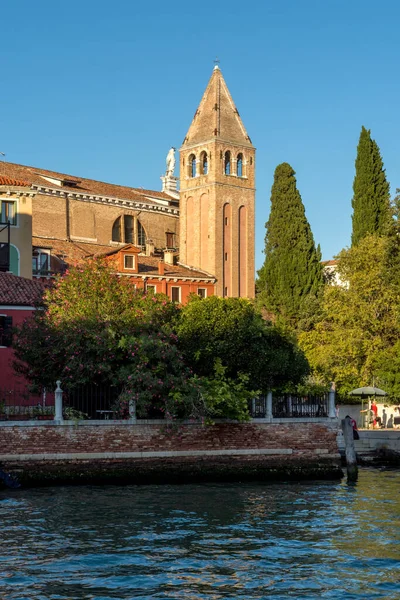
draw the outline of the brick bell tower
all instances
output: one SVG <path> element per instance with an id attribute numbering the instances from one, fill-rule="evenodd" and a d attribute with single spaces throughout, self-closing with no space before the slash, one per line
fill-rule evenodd
<path id="1" fill-rule="evenodd" d="M 254 281 L 255 266 L 254 261 L 255 235 L 254 229 L 255 211 L 255 151 L 230 94 L 218 65 L 216 65 L 180 150 L 180 263 L 208 272 L 217 278 L 217 295 L 225 297 L 244 297 L 253 298 L 255 294 Z"/>

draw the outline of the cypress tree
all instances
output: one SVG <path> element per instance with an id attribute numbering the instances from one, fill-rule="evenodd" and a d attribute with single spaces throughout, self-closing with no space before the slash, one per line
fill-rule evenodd
<path id="1" fill-rule="evenodd" d="M 385 171 L 379 148 L 375 141 L 371 139 L 370 131 L 362 127 L 357 150 L 357 155 L 355 163 L 356 172 L 353 184 L 353 193 L 352 205 L 353 209 L 352 224 L 352 246 L 358 245 L 359 241 L 369 234 L 386 235 L 391 217 L 389 184 L 386 179 Z"/>
<path id="2" fill-rule="evenodd" d="M 295 172 L 288 163 L 282 163 L 276 168 L 271 194 L 271 208 L 269 220 L 266 224 L 265 249 L 265 262 L 259 272 L 258 289 L 266 306 L 277 315 L 281 315 L 287 322 L 296 322 L 300 317 L 305 300 L 310 298 L 310 295 L 316 295 L 323 281 L 320 248 L 315 246 L 311 229 L 306 217 L 303 203 L 296 185 Z"/>

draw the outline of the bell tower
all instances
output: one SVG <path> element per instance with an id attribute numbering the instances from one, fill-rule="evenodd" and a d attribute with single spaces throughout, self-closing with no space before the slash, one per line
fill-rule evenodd
<path id="1" fill-rule="evenodd" d="M 217 277 L 217 295 L 225 297 L 254 297 L 254 257 L 255 235 L 254 229 L 255 209 L 255 149 L 246 131 L 218 66 L 216 65 L 180 150 L 180 263 L 205 271 Z"/>

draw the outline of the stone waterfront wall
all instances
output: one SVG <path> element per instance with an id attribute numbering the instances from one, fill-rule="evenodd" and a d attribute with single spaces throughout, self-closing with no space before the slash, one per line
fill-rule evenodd
<path id="1" fill-rule="evenodd" d="M 340 477 L 340 458 L 337 446 L 337 420 L 328 420 L 318 423 L 220 423 L 210 426 L 195 424 L 176 425 L 168 427 L 161 423 L 132 424 L 125 422 L 101 422 L 97 424 L 83 421 L 76 424 L 55 425 L 50 422 L 12 424 L 0 427 L 0 463 L 3 469 L 16 474 L 24 485 L 105 481 L 133 483 L 270 479 Z"/>

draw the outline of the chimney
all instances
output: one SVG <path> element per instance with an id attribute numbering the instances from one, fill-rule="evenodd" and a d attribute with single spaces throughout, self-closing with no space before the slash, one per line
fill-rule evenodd
<path id="1" fill-rule="evenodd" d="M 167 265 L 168 264 L 172 265 L 174 261 L 174 252 L 169 250 L 165 250 L 164 253 L 164 261 Z"/>
<path id="2" fill-rule="evenodd" d="M 155 247 L 153 242 L 151 240 L 147 240 L 146 243 L 146 256 L 153 256 L 154 254 Z"/>
<path id="3" fill-rule="evenodd" d="M 161 259 L 158 263 L 158 274 L 160 275 L 164 275 L 165 269 L 165 265 L 164 261 L 161 261 Z"/>

